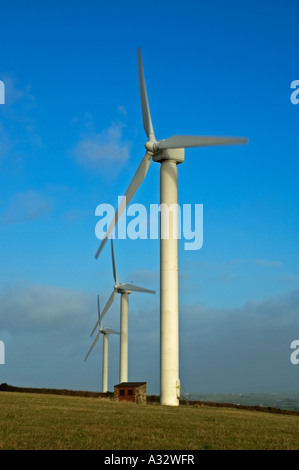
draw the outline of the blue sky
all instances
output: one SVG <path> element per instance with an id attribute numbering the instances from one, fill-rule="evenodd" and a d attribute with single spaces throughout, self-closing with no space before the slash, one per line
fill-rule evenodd
<path id="1" fill-rule="evenodd" d="M 177 134 L 247 136 L 250 145 L 186 150 L 184 164 L 178 166 L 179 204 L 203 204 L 203 247 L 197 251 L 185 251 L 181 239 L 179 246 L 180 287 L 180 378 L 183 392 L 204 392 L 299 391 L 298 368 L 290 362 L 290 342 L 299 338 L 298 182 L 299 106 L 291 103 L 291 81 L 299 79 L 298 62 L 299 39 L 298 32 L 299 7 L 295 1 L 216 1 L 95 1 L 14 1 L 0 3 L 0 79 L 5 83 L 5 104 L 0 106 L 0 337 L 5 344 L 6 364 L 0 366 L 0 380 L 14 385 L 92 390 L 101 390 L 102 342 L 84 364 L 84 358 L 91 344 L 89 334 L 97 318 L 97 293 L 104 307 L 113 287 L 110 250 L 107 245 L 97 262 L 94 257 L 99 244 L 95 234 L 95 208 L 102 203 L 117 204 L 117 197 L 124 193 L 144 154 L 145 135 L 142 124 L 138 85 L 137 48 L 141 47 L 149 101 L 156 138 L 161 139 Z M 159 393 L 159 244 L 157 240 L 116 240 L 115 249 L 119 279 L 157 290 L 156 296 L 130 295 L 129 380 L 146 380 L 151 393 Z M 152 163 L 146 178 L 132 202 L 147 205 L 159 202 L 159 164 Z M 119 338 L 111 336 L 109 348 L 109 390 L 118 382 Z M 119 301 L 118 297 L 105 319 L 107 327 L 119 328 Z"/>

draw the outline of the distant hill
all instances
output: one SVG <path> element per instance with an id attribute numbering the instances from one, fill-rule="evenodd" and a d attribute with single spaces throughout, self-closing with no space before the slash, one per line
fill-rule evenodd
<path id="1" fill-rule="evenodd" d="M 283 410 L 299 411 L 299 392 L 292 392 L 286 393 L 251 393 L 247 394 L 241 393 L 213 394 L 182 394 L 184 399 L 191 402 L 198 401 L 232 404 L 236 405 L 245 406 L 271 407 Z"/>
<path id="2" fill-rule="evenodd" d="M 195 405 L 221 407 L 230 407 L 242 409 L 251 409 L 257 411 L 264 411 L 273 413 L 288 414 L 294 414 L 299 415 L 299 392 L 289 392 L 291 393 L 271 394 L 256 394 L 252 393 L 248 394 L 237 393 L 217 394 L 194 394 L 183 393 L 180 400 L 181 405 Z M 84 391 L 61 389 L 35 388 L 21 387 L 13 386 L 3 382 L 0 386 L 0 391 L 34 393 L 53 394 L 57 395 L 80 396 L 96 398 L 108 398 L 112 399 L 114 395 L 113 392 L 99 393 L 101 392 Z M 147 395 L 147 403 L 160 403 L 159 395 Z"/>

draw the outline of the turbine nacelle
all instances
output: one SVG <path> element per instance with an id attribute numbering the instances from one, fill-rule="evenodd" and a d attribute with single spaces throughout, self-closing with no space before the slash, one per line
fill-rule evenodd
<path id="1" fill-rule="evenodd" d="M 105 328 L 100 328 L 100 330 L 99 330 L 101 334 L 105 335 L 114 334 L 120 335 L 120 332 L 117 331 L 110 328 L 104 327 Z"/>
<path id="2" fill-rule="evenodd" d="M 126 285 L 124 284 L 117 284 L 119 285 L 115 285 L 114 288 L 118 293 L 124 293 L 131 294 L 132 292 L 132 290 L 128 290 Z"/>
<path id="3" fill-rule="evenodd" d="M 100 306 L 99 295 L 98 296 L 98 320 L 96 326 L 99 325 L 99 330 L 97 335 L 95 339 L 92 344 L 92 345 L 87 354 L 84 360 L 85 361 L 86 361 L 91 352 L 99 340 L 99 339 L 102 333 L 105 336 L 107 336 L 112 333 L 112 334 L 116 334 L 120 335 L 120 332 L 117 331 L 110 328 L 104 327 L 102 325 L 102 318 L 100 310 Z M 95 326 L 94 331 L 96 328 Z"/>
<path id="4" fill-rule="evenodd" d="M 184 162 L 185 153 L 185 149 L 183 148 L 174 148 L 170 149 L 164 149 L 154 154 L 152 158 L 154 162 L 159 162 L 165 160 L 170 160 L 174 161 L 178 164 Z"/>
<path id="5" fill-rule="evenodd" d="M 112 262 L 114 282 L 115 282 L 113 290 L 102 312 L 99 316 L 98 320 L 93 329 L 90 336 L 92 336 L 96 329 L 98 325 L 100 325 L 102 320 L 113 303 L 117 293 L 122 294 L 130 294 L 133 292 L 139 292 L 155 294 L 155 291 L 143 288 L 132 284 L 124 283 L 119 283 L 117 273 L 115 259 L 113 244 L 113 240 L 111 237 L 111 246 Z"/>
<path id="6" fill-rule="evenodd" d="M 114 291 L 121 294 L 124 293 L 130 294 L 133 292 L 141 292 L 154 294 L 156 292 L 142 287 L 137 286 L 133 284 L 123 283 L 118 283 L 120 284 L 115 284 L 114 289 Z"/>
<path id="7" fill-rule="evenodd" d="M 173 160 L 179 163 L 185 162 L 184 161 L 185 148 L 161 148 L 165 140 L 158 141 L 154 140 L 148 140 L 145 144 L 145 146 L 147 153 L 153 160 L 153 161 L 158 162 L 164 160 Z"/>

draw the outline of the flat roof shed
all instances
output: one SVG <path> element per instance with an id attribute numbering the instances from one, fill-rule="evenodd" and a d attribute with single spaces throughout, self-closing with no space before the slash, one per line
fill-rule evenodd
<path id="1" fill-rule="evenodd" d="M 118 401 L 127 401 L 136 403 L 140 404 L 141 403 L 146 403 L 146 382 L 123 382 L 114 386 L 114 399 Z"/>

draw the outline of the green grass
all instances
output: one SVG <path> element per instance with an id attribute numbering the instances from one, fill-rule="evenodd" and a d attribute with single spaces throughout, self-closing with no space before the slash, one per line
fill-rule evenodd
<path id="1" fill-rule="evenodd" d="M 157 404 L 138 405 L 124 402 L 118 403 L 106 399 L 11 392 L 0 392 L 0 450 L 159 450 L 214 450 L 219 449 L 248 450 L 263 449 L 286 450 L 299 450 L 299 416 L 281 415 L 256 411 L 198 406 L 163 407 Z"/>

